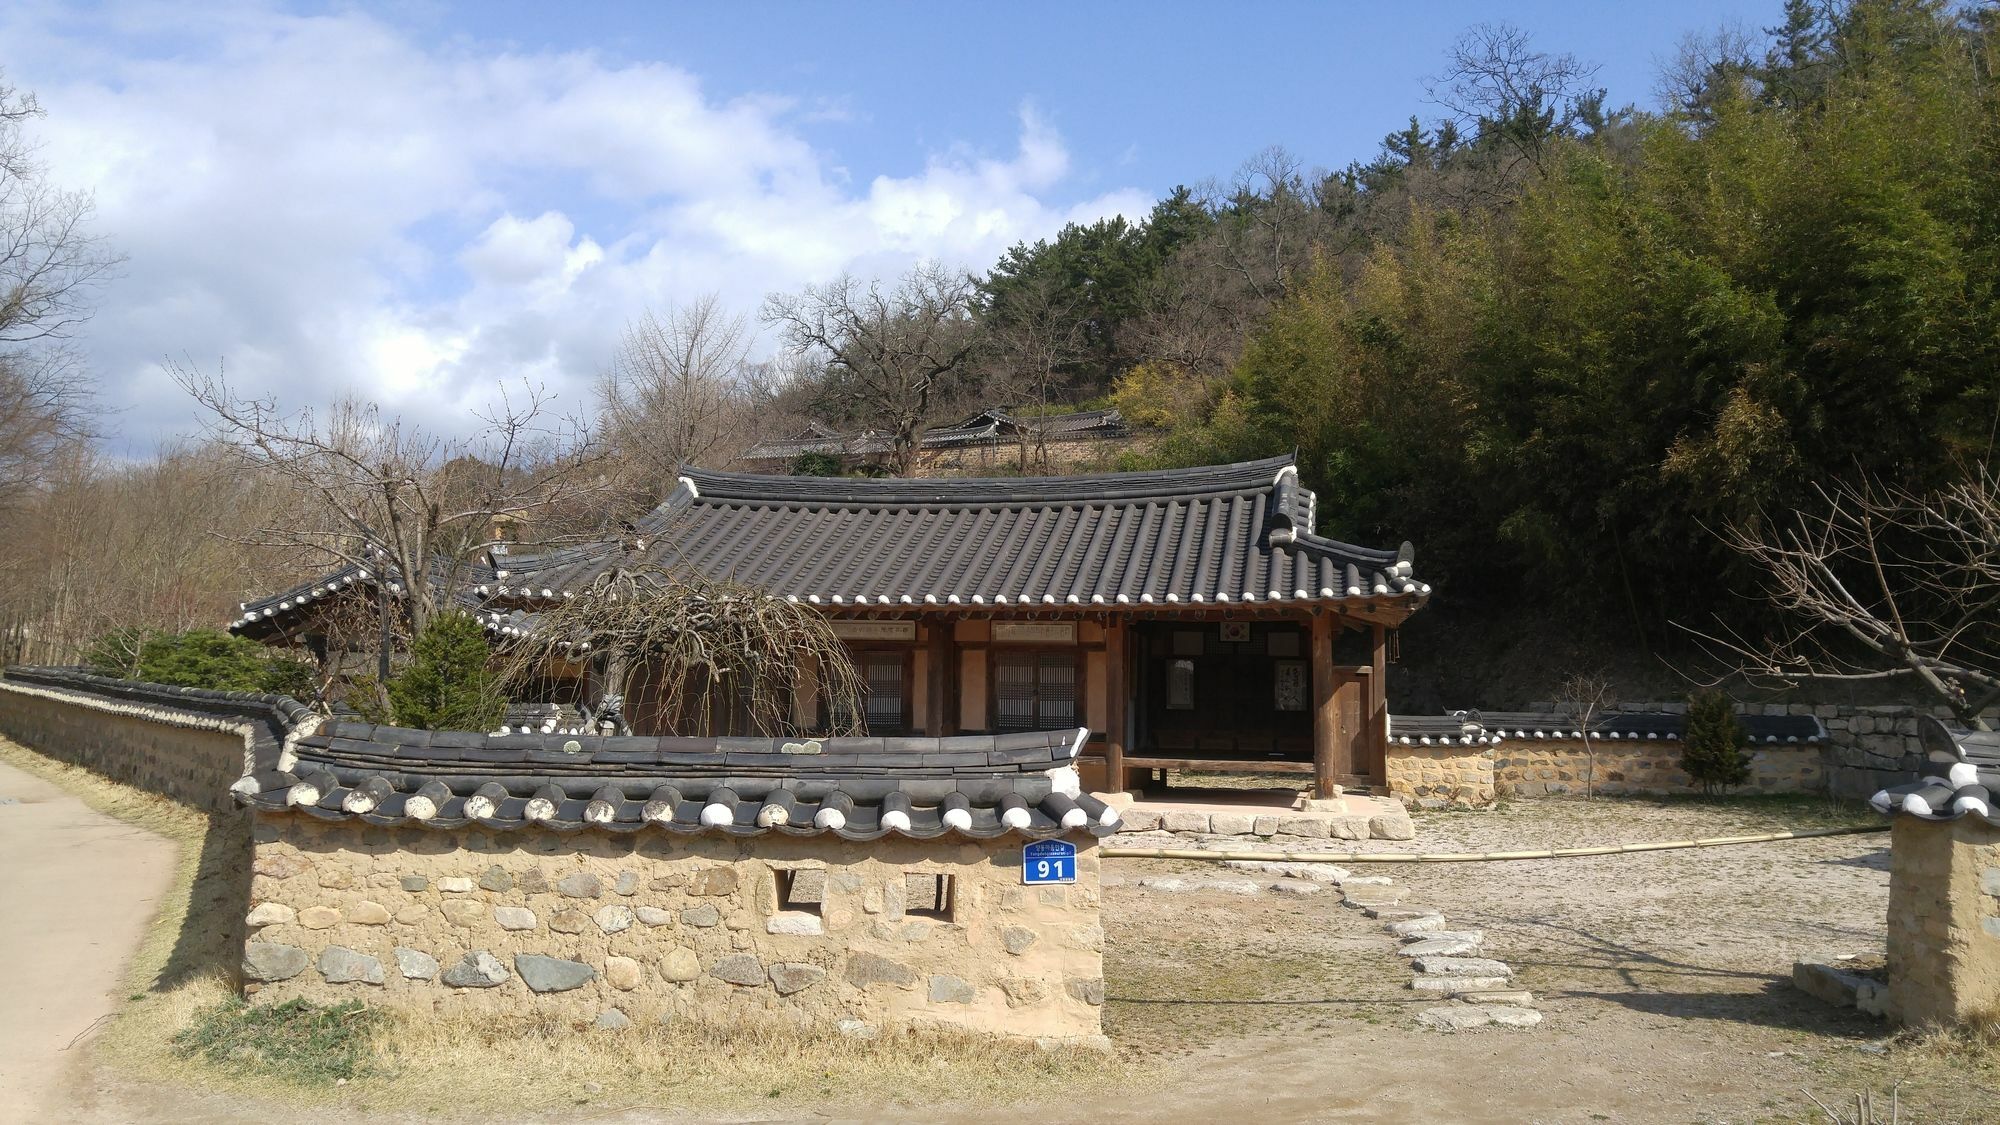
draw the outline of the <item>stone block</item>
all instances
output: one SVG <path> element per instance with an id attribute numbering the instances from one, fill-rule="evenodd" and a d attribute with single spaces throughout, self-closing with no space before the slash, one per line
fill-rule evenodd
<path id="1" fill-rule="evenodd" d="M 253 861 L 252 870 L 255 875 L 276 880 L 282 880 L 292 878 L 306 869 L 305 863 L 296 856 L 280 853 L 264 853 L 261 848 Z"/>
<path id="2" fill-rule="evenodd" d="M 1384 813 L 1369 818 L 1369 836 L 1376 839 L 1401 841 L 1414 839 L 1416 833 L 1414 824 L 1407 814 Z"/>
<path id="3" fill-rule="evenodd" d="M 1419 916 L 1390 922 L 1385 928 L 1392 934 L 1403 937 L 1444 930 L 1446 924 L 1445 919 L 1440 913 L 1428 912 Z"/>
<path id="4" fill-rule="evenodd" d="M 687 925 L 700 928 L 709 928 L 718 925 L 721 917 L 718 908 L 712 904 L 705 903 L 680 911 L 680 921 Z"/>
<path id="5" fill-rule="evenodd" d="M 475 889 L 475 884 L 471 878 L 460 876 L 448 876 L 437 879 L 435 885 L 440 892 L 452 894 L 468 893 Z"/>
<path id="6" fill-rule="evenodd" d="M 768 975 L 764 965 L 754 954 L 739 953 L 721 956 L 710 966 L 709 975 L 734 985 L 749 987 L 759 986 L 765 983 Z"/>
<path id="7" fill-rule="evenodd" d="M 733 867 L 711 867 L 695 872 L 690 880 L 688 891 L 691 895 L 717 897 L 732 895 L 739 889 L 739 875 Z"/>
<path id="8" fill-rule="evenodd" d="M 975 998 L 975 989 L 970 983 L 959 977 L 945 974 L 937 974 L 929 977 L 928 1000 L 932 1003 L 972 1003 Z"/>
<path id="9" fill-rule="evenodd" d="M 1010 1008 L 1019 1008 L 1039 1003 L 1047 997 L 1047 986 L 1040 980 L 1033 978 L 1009 978 L 1002 981 L 1000 986 Z"/>
<path id="10" fill-rule="evenodd" d="M 858 952 L 849 955 L 843 976 L 849 983 L 862 987 L 879 983 L 906 988 L 914 985 L 917 979 L 917 973 L 910 967 L 872 953 Z"/>
<path id="11" fill-rule="evenodd" d="M 819 915 L 803 911 L 783 911 L 767 919 L 766 924 L 767 933 L 778 935 L 799 936 L 821 936 L 824 932 L 823 919 Z"/>
<path id="12" fill-rule="evenodd" d="M 1328 838 L 1330 834 L 1328 818 L 1312 816 L 1281 817 L 1276 830 L 1277 835 L 1297 836 L 1303 838 Z"/>
<path id="13" fill-rule="evenodd" d="M 494 908 L 494 920 L 503 929 L 511 931 L 533 930 L 539 921 L 531 909 L 515 906 L 503 906 Z"/>
<path id="14" fill-rule="evenodd" d="M 1020 926 L 1007 926 L 1002 929 L 1001 936 L 1003 946 L 1008 953 L 1018 956 L 1023 954 L 1037 942 L 1038 936 L 1033 930 Z"/>
<path id="15" fill-rule="evenodd" d="M 1980 887 L 1982 893 L 1991 896 L 2000 897 L 2000 867 L 1988 867 L 1981 872 Z"/>
<path id="16" fill-rule="evenodd" d="M 466 927 L 473 927 L 483 924 L 486 919 L 486 908 L 483 903 L 471 900 L 447 900 L 441 904 L 440 909 L 450 924 Z"/>
<path id="17" fill-rule="evenodd" d="M 825 978 L 826 970 L 816 965 L 796 962 L 778 962 L 770 966 L 769 979 L 778 995 L 791 995 L 810 987 Z"/>
<path id="18" fill-rule="evenodd" d="M 419 893 L 428 889 L 429 881 L 426 877 L 419 875 L 406 875 L 399 878 L 399 885 L 405 892 L 414 893 Z"/>
<path id="19" fill-rule="evenodd" d="M 630 1019 L 619 1009 L 607 1009 L 599 1014 L 594 1022 L 595 1029 L 603 1031 L 618 1031 L 627 1029 L 632 1026 Z"/>
<path id="20" fill-rule="evenodd" d="M 1261 837 L 1268 837 L 1276 834 L 1281 818 L 1274 815 L 1256 816 L 1253 821 L 1252 832 Z"/>
<path id="21" fill-rule="evenodd" d="M 314 906 L 301 911 L 298 916 L 298 924 L 307 929 L 320 930 L 329 928 L 339 923 L 341 919 L 341 913 L 336 909 L 324 906 Z"/>
<path id="22" fill-rule="evenodd" d="M 513 889 L 514 881 L 513 877 L 497 864 L 484 870 L 477 883 L 482 889 L 497 893 L 504 893 Z"/>
<path id="23" fill-rule="evenodd" d="M 1100 978 L 1073 978 L 1065 981 L 1065 990 L 1071 997 L 1093 1006 L 1101 1006 L 1105 1000 L 1105 990 L 1104 981 Z"/>
<path id="24" fill-rule="evenodd" d="M 357 982 L 378 985 L 384 984 L 383 967 L 378 959 L 343 947 L 329 946 L 322 951 L 318 960 L 318 969 L 328 984 L 353 983 Z"/>
<path id="25" fill-rule="evenodd" d="M 407 979 L 428 981 L 436 978 L 440 967 L 436 959 L 424 952 L 398 946 L 392 951 L 400 974 Z"/>
<path id="26" fill-rule="evenodd" d="M 604 965 L 604 979 L 613 987 L 622 991 L 630 991 L 636 988 L 642 983 L 643 975 L 639 962 L 633 958 L 621 956 L 611 956 L 606 958 Z"/>
<path id="27" fill-rule="evenodd" d="M 640 877 L 633 871 L 626 870 L 619 872 L 613 886 L 613 892 L 621 896 L 631 896 L 636 894 L 640 888 Z"/>
<path id="28" fill-rule="evenodd" d="M 1511 969 L 1503 962 L 1494 959 L 1440 955 L 1419 957 L 1413 960 L 1412 966 L 1416 972 L 1426 975 L 1491 978 L 1511 978 Z"/>
<path id="29" fill-rule="evenodd" d="M 430 914 L 429 908 L 421 904 L 409 904 L 399 909 L 396 913 L 394 919 L 399 925 L 415 925 L 425 920 Z"/>
<path id="30" fill-rule="evenodd" d="M 1161 814 L 1156 810 L 1137 808 L 1128 808 L 1120 812 L 1120 832 L 1141 832 L 1157 830 L 1160 826 Z"/>
<path id="31" fill-rule="evenodd" d="M 448 986 L 462 988 L 488 988 L 500 985 L 513 976 L 509 969 L 489 952 L 484 950 L 478 950 L 469 953 L 457 964 L 443 974 L 442 981 Z"/>
<path id="32" fill-rule="evenodd" d="M 602 896 L 602 883 L 595 874 L 578 872 L 563 877 L 556 884 L 557 891 L 567 897 L 593 899 Z"/>
<path id="33" fill-rule="evenodd" d="M 1166 831 L 1180 833 L 1208 833 L 1210 823 L 1209 814 L 1177 809 L 1162 811 L 1160 818 L 1160 827 Z"/>
<path id="34" fill-rule="evenodd" d="M 1543 1021 L 1542 1013 L 1530 1007 L 1510 1005 L 1482 1005 L 1481 1009 L 1494 1025 L 1515 1028 L 1525 1028 L 1537 1026 Z"/>
<path id="35" fill-rule="evenodd" d="M 1411 980 L 1410 987 L 1414 990 L 1451 994 L 1505 988 L 1511 981 L 1506 977 L 1459 977 L 1418 975 Z"/>
<path id="36" fill-rule="evenodd" d="M 297 912 L 292 908 L 284 904 L 267 902 L 260 904 L 248 913 L 245 920 L 246 924 L 251 927 L 261 927 L 288 924 L 296 920 Z"/>
<path id="37" fill-rule="evenodd" d="M 651 927 L 670 926 L 675 923 L 675 916 L 671 911 L 652 906 L 640 906 L 635 909 L 635 916 L 640 923 Z"/>
<path id="38" fill-rule="evenodd" d="M 379 903 L 367 900 L 363 900 L 353 905 L 347 912 L 346 920 L 352 924 L 365 925 L 386 925 L 392 920 L 388 910 Z"/>
<path id="39" fill-rule="evenodd" d="M 298 975 L 311 963 L 309 955 L 301 948 L 284 944 L 251 941 L 245 944 L 242 962 L 242 973 L 246 979 L 261 982 L 272 982 L 286 980 Z"/>
<path id="40" fill-rule="evenodd" d="M 1442 918 L 1437 911 L 1428 908 L 1397 905 L 1393 906 L 1371 907 L 1362 910 L 1365 917 L 1391 923 L 1424 918 L 1436 918 L 1442 923 Z"/>
<path id="41" fill-rule="evenodd" d="M 514 968 L 526 985 L 536 993 L 550 993 L 567 991 L 582 987 L 598 977 L 596 970 L 585 963 L 545 955 L 521 953 L 514 956 Z"/>
<path id="42" fill-rule="evenodd" d="M 1249 814 L 1215 813 L 1210 816 L 1209 833 L 1220 835 L 1246 835 L 1252 833 L 1256 817 Z"/>
<path id="43" fill-rule="evenodd" d="M 1403 946 L 1398 952 L 1405 957 L 1452 956 L 1461 956 L 1478 952 L 1482 942 L 1458 937 L 1431 936 L 1419 939 Z"/>
<path id="44" fill-rule="evenodd" d="M 694 980 L 699 974 L 699 961 L 693 950 L 685 947 L 668 950 L 660 959 L 660 967 L 663 978 L 670 982 L 681 983 Z"/>
<path id="45" fill-rule="evenodd" d="M 1279 894 L 1298 896 L 1316 895 L 1324 892 L 1325 886 L 1321 883 L 1305 880 L 1286 878 L 1281 878 L 1270 884 L 1270 890 Z"/>
<path id="46" fill-rule="evenodd" d="M 630 907 L 623 904 L 611 904 L 598 909 L 593 916 L 593 920 L 599 929 L 607 934 L 620 932 L 631 927 L 635 920 L 634 912 Z"/>
<path id="47" fill-rule="evenodd" d="M 1342 887 L 1344 905 L 1360 908 L 1390 905 L 1401 902 L 1408 892 L 1407 888 L 1393 885 L 1387 886 L 1354 886 L 1344 883 Z"/>
<path id="48" fill-rule="evenodd" d="M 1340 816 L 1327 819 L 1327 834 L 1329 838 L 1350 841 L 1368 840 L 1371 831 L 1369 818 L 1360 816 Z"/>

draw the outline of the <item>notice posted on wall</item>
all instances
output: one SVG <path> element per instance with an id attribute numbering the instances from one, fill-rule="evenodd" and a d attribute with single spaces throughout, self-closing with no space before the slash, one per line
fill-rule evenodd
<path id="1" fill-rule="evenodd" d="M 1023 883 L 1031 885 L 1042 884 L 1075 883 L 1077 875 L 1077 850 L 1075 844 L 1058 840 L 1045 840 L 1027 844 L 1023 850 Z"/>

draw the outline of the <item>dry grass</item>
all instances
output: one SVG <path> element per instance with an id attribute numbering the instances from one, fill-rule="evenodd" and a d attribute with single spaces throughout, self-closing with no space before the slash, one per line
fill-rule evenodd
<path id="1" fill-rule="evenodd" d="M 698 1116 L 770 1106 L 841 1105 L 873 1112 L 928 1110 L 946 1093 L 955 1107 L 1019 1101 L 1023 1089 L 1050 1100 L 1078 1096 L 1134 1069 L 1082 1048 L 1047 1052 L 1030 1043 L 935 1031 L 862 1040 L 770 1022 L 711 1026 L 687 1021 L 601 1033 L 550 1019 L 479 1017 L 418 1018 L 393 1009 L 367 1039 L 369 1065 L 347 1082 L 305 1082 L 261 1066 L 254 1057 L 218 1061 L 177 1051 L 174 1037 L 209 1020 L 237 997 L 227 971 L 241 937 L 234 915 L 244 903 L 247 858 L 233 857 L 228 843 L 241 827 L 0 740 L 0 759 L 60 786 L 98 811 L 160 834 L 177 844 L 178 857 L 171 885 L 129 968 L 129 999 L 95 1043 L 99 1061 L 138 1081 L 245 1095 L 260 1101 L 435 1114 L 482 1120 L 584 1106 L 608 1114 L 637 1107 Z"/>

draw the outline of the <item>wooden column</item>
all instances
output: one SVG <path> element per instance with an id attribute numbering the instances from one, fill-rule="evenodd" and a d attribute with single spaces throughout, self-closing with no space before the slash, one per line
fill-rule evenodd
<path id="1" fill-rule="evenodd" d="M 1367 699 L 1368 774 L 1377 785 L 1386 785 L 1386 753 L 1388 733 L 1388 711 L 1386 703 L 1386 644 L 1387 630 L 1385 626 L 1378 624 L 1373 627 L 1373 661 Z"/>
<path id="2" fill-rule="evenodd" d="M 955 704 L 948 686 L 955 681 L 956 671 L 951 662 L 951 622 L 932 620 L 925 623 L 927 635 L 927 659 L 925 691 L 927 699 L 925 736 L 941 737 L 957 732 Z"/>
<path id="3" fill-rule="evenodd" d="M 1128 667 L 1130 649 L 1127 640 L 1127 625 L 1123 616 L 1114 616 L 1107 623 L 1105 641 L 1105 688 L 1107 696 L 1105 743 L 1107 786 L 1110 792 L 1121 792 L 1127 789 L 1124 761 L 1127 734 L 1130 673 Z"/>
<path id="4" fill-rule="evenodd" d="M 1339 626 L 1332 613 L 1322 612 L 1311 618 L 1311 671 L 1313 687 L 1313 761 L 1316 799 L 1331 798 L 1342 763 L 1340 759 L 1341 726 L 1337 693 L 1337 678 L 1333 662 L 1333 642 Z"/>

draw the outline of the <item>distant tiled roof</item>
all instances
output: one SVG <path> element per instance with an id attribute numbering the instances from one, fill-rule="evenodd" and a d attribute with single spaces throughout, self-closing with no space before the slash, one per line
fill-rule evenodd
<path id="1" fill-rule="evenodd" d="M 1043 416 L 1019 415 L 999 410 L 988 410 L 948 425 L 927 428 L 918 438 L 918 447 L 927 451 L 995 443 L 1037 433 L 1054 440 L 1105 439 L 1124 437 L 1131 431 L 1116 409 L 1075 412 Z M 792 438 L 761 442 L 740 455 L 746 461 L 785 461 L 810 452 L 859 457 L 889 453 L 894 448 L 893 434 L 872 429 L 842 435 L 815 421 L 807 432 Z"/>
<path id="2" fill-rule="evenodd" d="M 1390 740 L 1402 745 L 1450 745 L 1497 744 L 1506 740 L 1581 739 L 1583 727 L 1574 717 L 1554 712 L 1461 711 L 1439 716 L 1390 716 Z M 1686 715 L 1663 712 L 1612 712 L 1594 717 L 1589 727 L 1592 737 L 1612 741 L 1679 740 L 1685 732 Z M 1810 716 L 1773 716 L 1739 715 L 1738 722 L 1750 744 L 1810 744 L 1824 742 L 1827 734 L 1817 719 Z"/>
<path id="3" fill-rule="evenodd" d="M 192 715 L 228 720 L 245 730 L 249 768 L 230 790 L 239 804 L 264 810 L 378 825 L 453 828 L 702 832 L 736 835 L 833 833 L 847 839 L 1025 836 L 1042 839 L 1084 830 L 1102 836 L 1117 830 L 1117 812 L 1074 787 L 1073 761 L 1087 730 L 938 738 L 836 738 L 820 740 L 614 737 L 427 731 L 320 718 L 287 697 L 205 691 L 110 679 L 71 669 L 7 669 L 6 680 L 163 716 Z"/>
<path id="4" fill-rule="evenodd" d="M 883 479 L 798 477 L 686 470 L 675 492 L 625 538 L 496 560 L 451 594 L 454 603 L 475 610 L 491 632 L 505 637 L 533 632 L 539 613 L 616 569 L 688 566 L 714 579 L 735 581 L 777 596 L 827 607 L 1126 607 L 1335 603 L 1409 612 L 1424 603 L 1431 588 L 1414 577 L 1409 545 L 1396 552 L 1359 547 L 1317 535 L 1317 498 L 1299 484 L 1293 459 L 1288 456 L 1228 465 L 1147 472 L 1047 477 Z M 344 581 L 335 574 L 309 590 L 251 603 L 232 629 L 257 637 L 288 628 Z"/>

